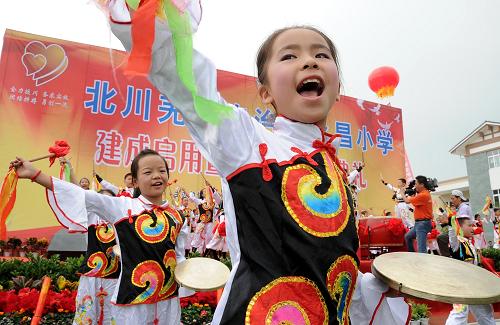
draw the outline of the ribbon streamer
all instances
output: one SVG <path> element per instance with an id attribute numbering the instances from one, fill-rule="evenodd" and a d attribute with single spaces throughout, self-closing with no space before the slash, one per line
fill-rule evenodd
<path id="1" fill-rule="evenodd" d="M 0 240 L 7 240 L 7 235 L 6 222 L 9 215 L 11 211 L 14 206 L 16 199 L 16 193 L 18 177 L 14 169 L 12 167 L 6 175 L 0 192 Z"/>
<path id="2" fill-rule="evenodd" d="M 198 116 L 208 123 L 218 125 L 223 119 L 231 117 L 233 112 L 232 108 L 198 95 L 196 83 L 193 68 L 193 51 L 192 28 L 190 21 L 190 16 L 187 10 L 188 1 L 184 0 L 142 0 L 138 5 L 136 0 L 127 1 L 130 8 L 138 8 L 132 19 L 132 37 L 133 43 L 132 50 L 125 73 L 131 75 L 146 75 L 151 67 L 152 53 L 152 47 L 154 40 L 156 14 L 159 8 L 166 19 L 170 29 L 175 52 L 177 73 L 181 81 L 193 97 L 194 108 Z"/>

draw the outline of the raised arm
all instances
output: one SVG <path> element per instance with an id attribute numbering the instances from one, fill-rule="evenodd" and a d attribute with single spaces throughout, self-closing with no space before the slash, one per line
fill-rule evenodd
<path id="1" fill-rule="evenodd" d="M 99 194 L 93 191 L 87 191 L 74 184 L 46 175 L 36 168 L 28 161 L 18 158 L 10 163 L 14 167 L 19 178 L 24 179 L 30 179 L 46 188 L 48 202 L 54 214 L 60 223 L 71 231 L 81 232 L 86 230 L 88 226 L 88 212 L 92 212 L 96 214 L 100 217 L 112 223 L 118 218 L 125 217 L 131 203 L 124 198 L 115 198 Z"/>
<path id="2" fill-rule="evenodd" d="M 152 52 L 152 63 L 149 77 L 154 86 L 173 103 L 182 115 L 190 133 L 202 153 L 215 167 L 222 176 L 226 176 L 247 161 L 250 154 L 253 149 L 252 145 L 256 127 L 262 127 L 255 119 L 251 118 L 244 109 L 232 107 L 233 117 L 222 120 L 218 125 L 210 124 L 199 117 L 195 109 L 193 95 L 185 86 L 178 76 L 174 49 L 172 41 L 172 35 L 166 23 L 156 18 L 155 35 Z M 217 73 L 213 63 L 193 49 L 192 64 L 198 95 L 208 100 L 224 104 L 225 102 L 217 92 Z M 132 48 L 131 35 L 131 25 L 123 20 L 128 17 L 122 13 L 126 10 L 124 0 L 116 0 L 110 8 L 111 18 L 111 30 L 120 40 L 128 51 Z M 201 13 L 199 1 L 191 1 L 187 11 L 191 13 L 192 29 L 196 29 L 201 17 Z"/>
<path id="3" fill-rule="evenodd" d="M 112 194 L 118 195 L 119 191 L 119 188 L 115 185 L 105 180 L 96 173 L 94 174 L 100 184 L 101 184 L 102 188 L 103 188 L 112 192 L 114 193 Z"/>

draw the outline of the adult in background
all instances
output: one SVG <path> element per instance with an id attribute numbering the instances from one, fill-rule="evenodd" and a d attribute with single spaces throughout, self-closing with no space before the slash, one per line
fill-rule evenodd
<path id="1" fill-rule="evenodd" d="M 407 204 L 413 205 L 414 209 L 415 226 L 405 234 L 405 241 L 409 252 L 414 252 L 413 240 L 416 238 L 418 251 L 420 253 L 427 253 L 427 233 L 431 231 L 432 227 L 433 212 L 432 199 L 430 193 L 430 187 L 426 177 L 420 175 L 415 178 L 415 185 L 416 195 L 412 196 L 406 196 L 404 199 Z"/>
<path id="2" fill-rule="evenodd" d="M 474 218 L 469 204 L 462 191 L 458 190 L 453 190 L 451 194 L 450 200 L 451 204 L 456 210 L 456 215 L 461 216 L 468 216 L 472 223 L 474 220 Z M 449 257 L 450 256 L 449 247 L 449 238 L 448 233 L 444 232 L 439 235 L 437 239 L 439 248 L 441 255 Z M 441 223 L 441 227 L 451 226 L 451 219 L 452 215 L 444 215 L 439 218 L 439 222 Z"/>

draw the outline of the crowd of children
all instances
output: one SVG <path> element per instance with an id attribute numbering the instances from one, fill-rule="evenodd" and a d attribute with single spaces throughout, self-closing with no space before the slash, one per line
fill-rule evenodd
<path id="1" fill-rule="evenodd" d="M 81 276 L 78 290 L 74 324 L 179 324 L 180 312 L 177 294 L 177 285 L 173 278 L 174 266 L 192 252 L 198 252 L 204 256 L 221 257 L 226 254 L 224 213 L 222 207 L 222 199 L 215 188 L 207 184 L 198 198 L 192 192 L 189 196 L 184 188 L 178 188 L 169 203 L 162 199 L 168 184 L 168 167 L 164 159 L 155 151 L 147 149 L 139 153 L 132 163 L 131 172 L 124 176 L 124 188 L 120 188 L 93 173 L 102 189 L 97 192 L 90 190 L 91 182 L 85 177 L 78 181 L 69 160 L 61 158 L 59 163 L 68 165 L 70 169 L 70 182 L 48 177 L 35 169 L 30 163 L 19 158 L 11 163 L 21 178 L 33 173 L 29 178 L 46 187 L 48 202 L 59 222 L 73 232 L 87 232 L 87 250 L 80 271 Z M 204 239 L 201 244 L 197 244 L 200 238 Z"/>

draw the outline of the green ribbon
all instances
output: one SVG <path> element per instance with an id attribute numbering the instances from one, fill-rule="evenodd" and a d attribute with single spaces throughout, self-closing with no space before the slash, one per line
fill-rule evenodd
<path id="1" fill-rule="evenodd" d="M 193 49 L 192 30 L 190 21 L 190 17 L 187 11 L 182 13 L 169 1 L 164 1 L 163 8 L 172 36 L 176 59 L 176 66 L 178 75 L 183 84 L 192 93 L 195 110 L 199 117 L 210 124 L 219 124 L 223 119 L 231 117 L 233 113 L 232 108 L 198 95 L 193 68 Z"/>
<path id="2" fill-rule="evenodd" d="M 67 164 L 65 164 L 64 167 L 64 180 L 68 181 L 66 182 L 71 182 L 71 173 L 70 166 Z"/>
<path id="3" fill-rule="evenodd" d="M 186 11 L 181 13 L 170 0 L 163 0 L 163 11 L 170 29 L 175 52 L 177 73 L 181 81 L 188 90 L 193 96 L 194 107 L 197 114 L 200 118 L 209 123 L 217 125 L 225 118 L 230 118 L 233 114 L 232 108 L 201 96 L 197 95 L 197 88 L 193 68 L 193 49 L 192 30 L 189 13 Z M 138 8 L 140 0 L 126 0 L 129 7 L 134 10 Z"/>
<path id="4" fill-rule="evenodd" d="M 138 8 L 140 0 L 126 0 L 126 2 L 131 9 L 136 10 Z"/>

